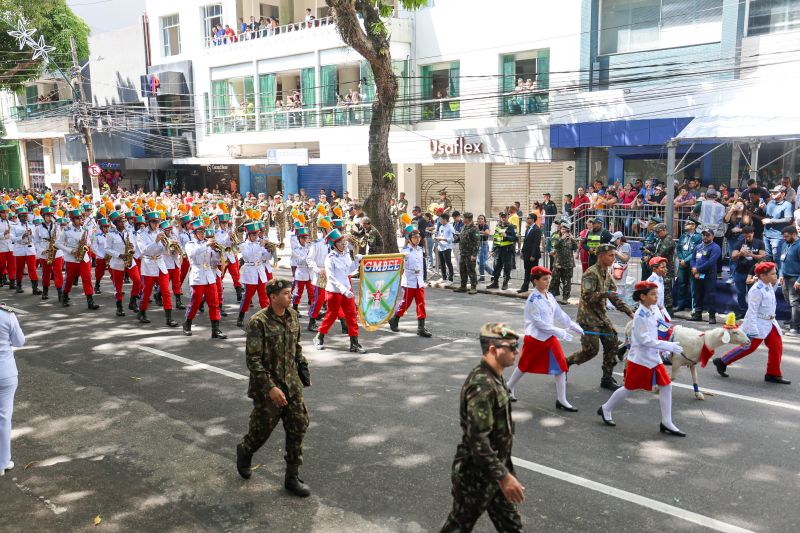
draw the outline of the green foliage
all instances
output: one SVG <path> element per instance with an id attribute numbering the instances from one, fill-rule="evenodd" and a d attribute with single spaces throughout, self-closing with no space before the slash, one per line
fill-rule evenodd
<path id="1" fill-rule="evenodd" d="M 383 178 L 388 181 L 392 181 L 396 178 L 396 174 L 392 172 L 386 172 L 385 174 L 384 172 Z"/>
<path id="2" fill-rule="evenodd" d="M 71 64 L 70 37 L 74 37 L 79 60 L 89 58 L 88 36 L 90 31 L 88 25 L 68 7 L 65 0 L 0 0 L 0 12 L 2 16 L 0 23 L 0 88 L 17 91 L 28 81 L 38 78 L 42 72 L 43 62 L 31 63 L 32 50 L 27 46 L 20 51 L 18 41 L 7 34 L 8 30 L 16 29 L 18 19 L 24 17 L 27 21 L 27 27 L 38 29 L 33 37 L 37 41 L 43 36 L 47 45 L 55 47 L 54 51 L 50 53 L 51 63 L 50 70 L 56 66 L 67 73 Z"/>

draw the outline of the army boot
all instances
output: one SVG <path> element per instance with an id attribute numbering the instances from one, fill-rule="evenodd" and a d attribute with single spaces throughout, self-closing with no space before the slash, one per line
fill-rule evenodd
<path id="1" fill-rule="evenodd" d="M 245 312 L 239 312 L 236 324 L 236 326 L 242 328 L 244 325 Z"/>
<path id="2" fill-rule="evenodd" d="M 41 295 L 42 293 L 38 286 L 38 281 L 31 281 L 32 289 L 32 294 L 35 295 Z"/>
<path id="3" fill-rule="evenodd" d="M 702 312 L 700 311 L 694 310 L 689 320 L 690 321 L 701 321 L 702 319 Z"/>
<path id="4" fill-rule="evenodd" d="M 61 298 L 61 303 L 63 307 L 68 307 L 71 305 L 69 301 L 69 294 L 65 293 L 64 292 Z"/>
<path id="5" fill-rule="evenodd" d="M 503 290 L 507 290 L 508 288 L 509 281 L 508 279 L 504 279 L 501 289 Z"/>
<path id="6" fill-rule="evenodd" d="M 242 444 L 238 444 L 236 448 L 236 464 L 237 470 L 240 476 L 245 479 L 250 479 L 252 472 L 251 465 L 252 459 L 252 455 L 248 453 L 243 447 Z"/>
<path id="7" fill-rule="evenodd" d="M 223 306 L 220 302 L 219 310 L 220 308 L 220 316 L 223 317 L 227 317 L 228 315 L 226 311 L 225 311 Z"/>
<path id="8" fill-rule="evenodd" d="M 341 330 L 344 335 L 348 335 L 349 332 L 347 324 L 344 318 L 339 320 L 341 326 Z"/>
<path id="9" fill-rule="evenodd" d="M 293 306 L 292 304 L 292 309 L 296 312 L 298 313 L 298 317 L 300 315 L 299 310 L 299 304 L 294 304 Z"/>
<path id="10" fill-rule="evenodd" d="M 313 318 L 309 318 L 309 323 L 307 327 L 308 332 L 309 331 L 314 332 L 318 331 L 317 320 Z"/>
<path id="11" fill-rule="evenodd" d="M 184 336 L 191 336 L 192 334 L 191 328 L 192 326 L 192 321 L 190 320 L 185 320 L 185 321 L 182 326 Z"/>
<path id="12" fill-rule="evenodd" d="M 499 287 L 498 281 L 493 280 L 491 284 L 486 287 L 488 289 L 498 289 Z"/>
<path id="13" fill-rule="evenodd" d="M 136 311 L 138 310 L 138 301 L 137 303 L 138 297 L 136 296 L 131 296 L 129 300 L 128 307 L 129 310 Z"/>
<path id="14" fill-rule="evenodd" d="M 714 325 L 712 324 L 717 324 L 716 317 L 716 313 L 714 312 L 709 312 L 709 319 L 708 323 Z"/>
<path id="15" fill-rule="evenodd" d="M 42 300 L 48 300 L 49 298 L 48 291 L 49 293 L 49 287 L 44 287 L 42 290 Z"/>
<path id="16" fill-rule="evenodd" d="M 16 289 L 16 281 L 12 279 L 11 281 L 10 279 L 8 286 L 9 290 L 13 290 Z"/>
<path id="17" fill-rule="evenodd" d="M 96 281 L 94 288 L 94 293 L 97 294 L 101 294 L 100 286 L 100 282 L 98 281 Z"/>
<path id="18" fill-rule="evenodd" d="M 171 309 L 169 310 L 165 310 L 165 322 L 168 327 L 177 327 L 178 323 L 172 319 L 172 311 Z"/>
<path id="19" fill-rule="evenodd" d="M 313 343 L 314 347 L 318 350 L 324 350 L 324 334 L 318 332 L 316 336 L 313 339 Z"/>
<path id="20" fill-rule="evenodd" d="M 620 388 L 620 387 L 614 379 L 610 371 L 603 370 L 603 375 L 601 379 L 601 388 L 609 390 L 614 391 Z"/>
<path id="21" fill-rule="evenodd" d="M 16 290 L 14 291 L 18 294 L 19 293 L 23 293 L 24 291 L 24 289 L 22 287 L 22 281 L 20 280 L 16 282 L 15 288 Z"/>
<path id="22" fill-rule="evenodd" d="M 150 321 L 147 317 L 146 315 L 146 311 L 144 311 L 140 310 L 139 312 L 138 310 L 136 317 L 140 322 L 145 324 L 150 323 Z"/>
<path id="23" fill-rule="evenodd" d="M 239 287 L 235 287 L 235 290 L 237 299 L 237 303 L 240 303 L 242 299 L 243 291 L 241 286 Z"/>
<path id="24" fill-rule="evenodd" d="M 93 296 L 88 296 L 86 297 L 87 301 L 87 305 L 88 309 L 93 310 L 98 310 L 100 306 L 94 302 Z"/>
<path id="25" fill-rule="evenodd" d="M 400 317 L 395 315 L 389 320 L 389 324 L 391 331 L 395 332 L 399 332 L 399 323 Z"/>
<path id="26" fill-rule="evenodd" d="M 299 465 L 293 465 L 287 464 L 287 468 L 285 478 L 285 483 L 284 485 L 287 490 L 296 496 L 301 497 L 308 497 L 311 493 L 310 488 L 298 477 L 299 471 Z"/>
<path id="27" fill-rule="evenodd" d="M 227 339 L 227 336 L 221 332 L 220 327 L 220 320 L 211 320 L 212 330 L 212 338 L 217 339 Z"/>
<path id="28" fill-rule="evenodd" d="M 163 306 L 163 300 L 160 291 L 159 292 L 155 292 L 154 297 L 155 301 L 158 306 Z"/>
<path id="29" fill-rule="evenodd" d="M 470 295 L 474 295 L 478 293 L 477 287 L 476 286 L 472 286 L 468 291 L 469 296 Z"/>
<path id="30" fill-rule="evenodd" d="M 57 297 L 58 302 L 61 302 L 63 297 L 63 293 L 62 289 L 57 288 Z"/>
<path id="31" fill-rule="evenodd" d="M 454 291 L 452 292 L 463 293 L 467 292 L 467 288 L 466 285 L 462 285 L 457 288 L 453 290 Z"/>
<path id="32" fill-rule="evenodd" d="M 365 354 L 366 350 L 362 347 L 358 341 L 358 336 L 354 336 L 350 338 L 350 344 L 349 351 L 356 353 Z"/>
<path id="33" fill-rule="evenodd" d="M 185 310 L 185 306 L 182 301 L 181 296 L 183 295 L 179 294 L 175 294 L 175 307 L 180 310 Z"/>
<path id="34" fill-rule="evenodd" d="M 116 316 L 120 317 L 125 316 L 125 313 L 123 309 L 123 305 L 122 301 L 117 301 L 116 304 Z"/>
<path id="35" fill-rule="evenodd" d="M 417 335 L 423 337 L 428 338 L 432 337 L 432 333 L 428 330 L 425 327 L 425 320 L 424 318 L 422 319 L 418 319 Z"/>

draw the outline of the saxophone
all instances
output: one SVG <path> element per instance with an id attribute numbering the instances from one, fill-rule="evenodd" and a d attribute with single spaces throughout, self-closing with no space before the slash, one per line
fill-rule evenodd
<path id="1" fill-rule="evenodd" d="M 224 272 L 226 267 L 226 263 L 225 250 L 223 246 L 214 240 L 213 240 L 208 243 L 208 247 L 213 251 L 217 252 L 220 256 L 220 267 L 224 274 Z"/>
<path id="2" fill-rule="evenodd" d="M 236 230 L 234 230 L 229 233 L 230 239 L 232 243 L 232 250 L 234 254 L 238 254 L 239 252 L 239 246 L 241 243 Z"/>
<path id="3" fill-rule="evenodd" d="M 177 261 L 182 262 L 186 257 L 185 253 L 179 242 L 175 240 L 169 240 L 169 243 L 167 247 L 169 254 L 175 257 Z"/>
<path id="4" fill-rule="evenodd" d="M 84 229 L 80 240 L 77 246 L 73 252 L 74 257 L 78 262 L 82 262 L 85 255 L 89 248 L 87 240 L 88 240 L 88 231 Z"/>
<path id="5" fill-rule="evenodd" d="M 132 265 L 134 260 L 135 250 L 132 242 L 128 239 L 124 239 L 125 248 L 123 254 L 124 256 L 123 260 L 125 269 L 129 269 Z"/>
<path id="6" fill-rule="evenodd" d="M 53 264 L 56 257 L 57 251 L 56 245 L 57 231 L 57 227 L 53 222 L 52 227 L 52 232 L 49 243 L 46 256 L 46 262 L 49 266 Z"/>

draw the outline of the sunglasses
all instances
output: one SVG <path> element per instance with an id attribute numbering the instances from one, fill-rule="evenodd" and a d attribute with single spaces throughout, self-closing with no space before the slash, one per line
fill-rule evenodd
<path id="1" fill-rule="evenodd" d="M 517 343 L 509 344 L 495 344 L 495 347 L 499 349 L 500 348 L 507 348 L 512 351 L 517 351 L 519 347 L 519 342 L 515 342 Z"/>

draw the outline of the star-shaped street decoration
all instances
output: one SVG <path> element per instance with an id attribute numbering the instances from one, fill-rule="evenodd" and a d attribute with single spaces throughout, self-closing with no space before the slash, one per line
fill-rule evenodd
<path id="1" fill-rule="evenodd" d="M 32 46 L 36 46 L 36 41 L 33 40 L 33 35 L 37 32 L 37 28 L 26 28 L 24 20 L 20 19 L 17 25 L 17 30 L 13 30 L 6 32 L 11 36 L 18 40 L 20 51 L 27 45 Z"/>
<path id="2" fill-rule="evenodd" d="M 40 36 L 38 43 L 31 46 L 34 51 L 32 58 L 34 60 L 41 58 L 45 63 L 49 61 L 49 53 L 55 50 L 55 47 L 47 45 L 44 40 L 44 36 Z"/>

